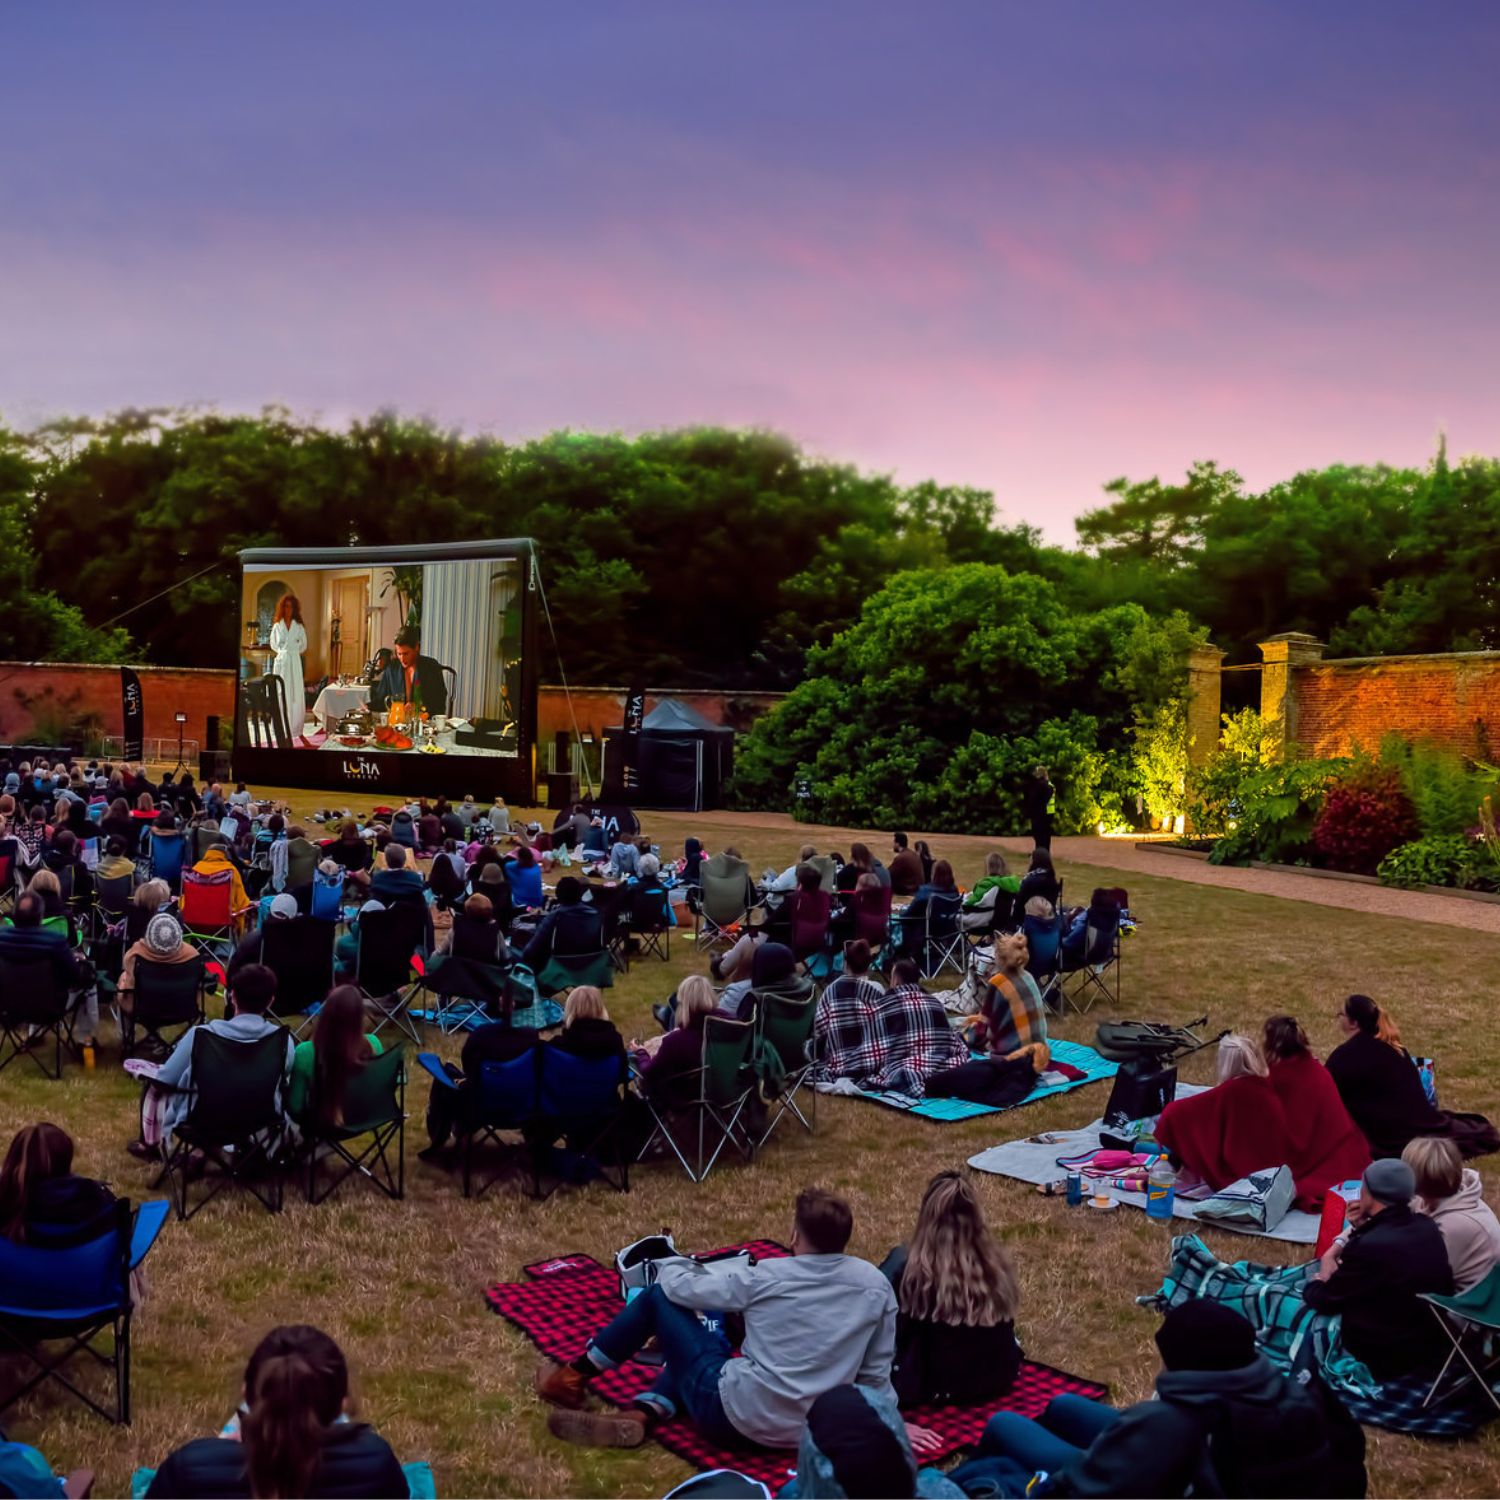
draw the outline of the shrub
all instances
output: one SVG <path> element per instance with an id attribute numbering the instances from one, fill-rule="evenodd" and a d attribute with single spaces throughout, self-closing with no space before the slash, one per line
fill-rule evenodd
<path id="1" fill-rule="evenodd" d="M 1404 790 L 1412 803 L 1423 840 L 1445 835 L 1461 835 L 1476 823 L 1479 804 L 1494 785 L 1495 777 L 1472 765 L 1458 753 L 1427 742 L 1407 743 L 1393 734 L 1382 741 L 1379 764 L 1399 771 Z"/>
<path id="2" fill-rule="evenodd" d="M 1345 766 L 1339 761 L 1291 761 L 1235 771 L 1232 796 L 1226 794 L 1223 808 L 1225 832 L 1209 855 L 1212 863 L 1244 863 L 1254 859 L 1277 863 L 1304 862 L 1310 849 L 1313 827 L 1331 777 Z"/>
<path id="3" fill-rule="evenodd" d="M 1373 875 L 1383 859 L 1399 846 L 1413 840 L 1418 832 L 1417 816 L 1396 769 L 1383 766 L 1362 766 L 1329 787 L 1312 830 L 1312 845 L 1321 862 L 1331 869 Z"/>
<path id="4" fill-rule="evenodd" d="M 1486 888 L 1494 884 L 1479 842 L 1463 834 L 1447 834 L 1424 838 L 1400 845 L 1380 861 L 1377 873 L 1384 884 L 1411 888 L 1429 885 L 1466 889 Z"/>

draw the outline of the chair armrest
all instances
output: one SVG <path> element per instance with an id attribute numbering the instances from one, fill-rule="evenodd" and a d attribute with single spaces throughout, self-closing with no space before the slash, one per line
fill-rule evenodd
<path id="1" fill-rule="evenodd" d="M 130 1249 L 130 1267 L 134 1270 L 149 1252 L 169 1214 L 171 1206 L 168 1200 L 152 1200 L 142 1204 L 136 1214 Z"/>
<path id="2" fill-rule="evenodd" d="M 93 1470 L 85 1468 L 71 1471 L 64 1477 L 62 1493 L 69 1500 L 87 1500 L 92 1494 L 95 1481 L 95 1475 Z"/>
<path id="3" fill-rule="evenodd" d="M 418 1053 L 416 1060 L 419 1065 L 432 1076 L 435 1081 L 456 1091 L 458 1087 L 458 1081 L 451 1077 L 436 1054 L 429 1052 Z"/>

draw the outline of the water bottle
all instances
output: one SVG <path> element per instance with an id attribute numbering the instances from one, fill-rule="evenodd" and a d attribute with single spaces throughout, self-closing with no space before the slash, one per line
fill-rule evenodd
<path id="1" fill-rule="evenodd" d="M 1147 1200 L 1146 1209 L 1148 1217 L 1168 1224 L 1172 1217 L 1176 1174 L 1167 1157 L 1161 1156 L 1153 1163 L 1148 1173 L 1146 1191 Z"/>

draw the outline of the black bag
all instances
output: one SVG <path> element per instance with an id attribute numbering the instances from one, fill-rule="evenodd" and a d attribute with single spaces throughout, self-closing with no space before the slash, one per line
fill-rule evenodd
<path id="1" fill-rule="evenodd" d="M 1176 1065 L 1160 1065 L 1152 1060 L 1136 1059 L 1122 1064 L 1117 1072 L 1103 1119 L 1105 1130 L 1119 1130 L 1131 1122 L 1156 1116 L 1174 1099 L 1177 1080 Z"/>

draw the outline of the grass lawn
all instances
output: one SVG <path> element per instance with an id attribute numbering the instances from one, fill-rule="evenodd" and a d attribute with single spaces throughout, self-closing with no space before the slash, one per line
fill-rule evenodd
<path id="1" fill-rule="evenodd" d="M 605 1261 L 632 1238 L 668 1225 L 686 1249 L 764 1236 L 789 1238 L 789 1206 L 801 1185 L 819 1182 L 847 1194 L 856 1209 L 855 1252 L 876 1260 L 909 1233 L 919 1193 L 930 1175 L 1001 1139 L 1084 1123 L 1102 1111 L 1107 1090 L 1093 1085 L 1004 1116 L 936 1126 L 858 1101 L 820 1099 L 815 1137 L 784 1128 L 753 1166 L 730 1163 L 694 1189 L 673 1163 L 640 1167 L 624 1197 L 603 1186 L 563 1190 L 539 1207 L 508 1183 L 469 1203 L 446 1173 L 417 1162 L 427 1085 L 411 1088 L 406 1201 L 394 1204 L 348 1186 L 329 1204 L 310 1209 L 290 1196 L 279 1218 L 229 1195 L 184 1227 L 170 1220 L 149 1262 L 149 1297 L 136 1322 L 134 1426 L 115 1430 L 75 1405 L 40 1396 L 5 1415 L 7 1434 L 39 1445 L 60 1469 L 94 1466 L 100 1495 L 126 1494 L 133 1467 L 157 1463 L 180 1442 L 216 1431 L 235 1403 L 247 1352 L 276 1322 L 315 1322 L 340 1340 L 354 1368 L 360 1407 L 405 1459 L 430 1459 L 443 1495 L 658 1495 L 685 1476 L 685 1466 L 653 1445 L 633 1453 L 596 1453 L 555 1443 L 529 1385 L 535 1358 L 529 1343 L 483 1305 L 481 1287 L 555 1253 L 584 1250 Z M 1128 885 L 1140 932 L 1125 943 L 1124 1014 L 1252 1028 L 1275 1010 L 1299 1014 L 1323 1055 L 1337 1042 L 1332 1011 L 1346 993 L 1365 990 L 1391 1006 L 1413 1048 L 1436 1056 L 1445 1104 L 1493 1112 L 1499 1047 L 1487 979 L 1500 971 L 1500 938 L 1107 870 L 1108 844 L 1100 844 L 1100 866 L 1063 869 L 1073 900 L 1097 883 Z M 1030 1356 L 1109 1383 L 1121 1403 L 1147 1395 L 1155 1369 L 1154 1319 L 1131 1300 L 1159 1283 L 1167 1236 L 1138 1213 L 1090 1216 L 1008 1180 L 976 1178 L 987 1213 L 1016 1261 L 1024 1293 L 1017 1326 Z M 78 1169 L 137 1199 L 147 1196 L 148 1171 L 123 1151 L 136 1128 L 136 1091 L 120 1069 L 118 1047 L 108 1026 L 97 1073 L 69 1066 L 59 1084 L 18 1063 L 0 1075 L 0 1122 L 5 1132 L 42 1117 L 64 1126 L 79 1144 Z M 1493 1431 L 1474 1443 L 1444 1445 L 1371 1434 L 1372 1494 L 1500 1494 L 1500 1442 Z M 787 864 L 806 837 L 825 849 L 834 835 L 773 820 L 647 814 L 646 830 L 675 853 L 689 832 L 716 848 L 735 842 L 756 869 Z M 650 1031 L 649 1006 L 707 961 L 674 940 L 671 963 L 639 962 L 606 998 L 627 1036 Z M 982 869 L 984 841 L 940 836 L 933 844 L 969 884 Z M 1227 1258 L 1296 1250 L 1211 1231 L 1208 1239 Z M 1097 1011 L 1056 1026 L 1058 1036 L 1091 1041 Z M 1211 1053 L 1185 1067 L 1188 1080 L 1207 1081 Z M 433 1039 L 436 1050 L 456 1057 L 458 1044 Z"/>

